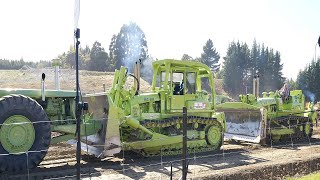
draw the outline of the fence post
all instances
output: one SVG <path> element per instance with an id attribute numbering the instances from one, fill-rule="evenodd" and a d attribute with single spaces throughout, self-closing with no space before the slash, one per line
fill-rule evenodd
<path id="1" fill-rule="evenodd" d="M 170 163 L 170 168 L 171 166 L 170 171 L 170 180 L 173 180 L 173 166 L 171 161 Z"/>

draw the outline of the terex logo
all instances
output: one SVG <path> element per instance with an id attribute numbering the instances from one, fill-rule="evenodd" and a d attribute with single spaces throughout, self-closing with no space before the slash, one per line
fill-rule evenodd
<path id="1" fill-rule="evenodd" d="M 206 103 L 204 102 L 195 102 L 194 105 L 194 109 L 206 109 Z"/>

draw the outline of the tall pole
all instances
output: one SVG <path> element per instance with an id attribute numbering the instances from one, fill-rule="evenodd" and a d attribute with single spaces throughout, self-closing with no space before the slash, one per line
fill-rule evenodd
<path id="1" fill-rule="evenodd" d="M 183 140 L 182 157 L 183 155 L 182 160 L 182 180 L 186 180 L 187 178 L 187 108 L 185 107 L 183 107 Z"/>
<path id="2" fill-rule="evenodd" d="M 81 176 L 80 171 L 81 150 L 80 127 L 81 119 L 80 121 L 81 113 L 81 106 L 79 96 L 80 92 L 79 91 L 79 73 L 78 60 L 79 54 L 78 54 L 80 42 L 79 40 L 80 36 L 80 30 L 81 29 L 77 28 L 75 33 L 76 43 L 75 62 L 76 60 L 76 100 L 76 118 L 77 124 L 76 128 L 77 136 L 77 149 L 76 153 L 77 165 L 77 179 L 80 180 Z"/>

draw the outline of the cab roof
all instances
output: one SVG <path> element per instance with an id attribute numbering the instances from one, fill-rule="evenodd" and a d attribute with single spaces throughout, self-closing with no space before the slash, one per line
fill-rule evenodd
<path id="1" fill-rule="evenodd" d="M 200 74 L 212 74 L 210 68 L 206 65 L 200 62 L 194 61 L 186 61 L 171 59 L 166 59 L 162 60 L 158 60 L 153 62 L 153 67 L 155 68 L 159 68 L 157 67 L 162 66 L 171 65 L 169 66 L 173 69 L 175 69 L 175 67 L 179 68 L 180 67 L 185 67 L 189 69 L 192 69 L 196 71 L 200 72 Z"/>

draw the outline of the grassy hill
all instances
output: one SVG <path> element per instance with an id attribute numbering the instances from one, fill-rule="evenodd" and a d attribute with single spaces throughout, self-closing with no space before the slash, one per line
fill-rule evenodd
<path id="1" fill-rule="evenodd" d="M 0 88 L 13 88 L 36 89 L 40 89 L 41 85 L 41 77 L 42 73 L 46 73 L 46 89 L 54 89 L 54 69 L 31 69 L 17 70 L 0 70 Z M 84 70 L 79 72 L 80 78 L 80 87 L 82 92 L 87 93 L 95 93 L 104 91 L 103 84 L 105 84 L 106 90 L 110 89 L 113 82 L 114 72 L 104 72 L 86 71 Z M 69 69 L 60 69 L 60 86 L 62 90 L 75 90 L 75 80 L 76 82 L 75 70 Z M 215 79 L 216 94 L 226 94 L 222 86 L 222 79 Z M 150 84 L 145 81 L 142 78 L 140 88 L 142 92 L 147 92 L 150 88 Z M 128 86 L 133 86 L 133 80 L 132 78 L 128 80 Z"/>
<path id="2" fill-rule="evenodd" d="M 27 70 L 0 70 L 0 88 L 9 88 L 40 89 L 41 85 L 41 77 L 42 73 L 46 73 L 45 85 L 46 83 L 46 89 L 55 89 L 54 82 L 54 69 L 29 69 Z M 103 92 L 103 84 L 105 84 L 106 90 L 110 89 L 113 82 L 114 74 L 113 72 L 105 72 L 83 71 L 79 71 L 80 79 L 80 84 L 81 92 L 88 93 Z M 75 90 L 75 85 L 76 79 L 75 70 L 67 69 L 60 69 L 60 86 L 62 90 Z M 141 91 L 147 91 L 151 86 L 145 81 L 141 79 Z M 129 79 L 128 83 L 129 87 L 133 85 L 133 79 Z"/>

